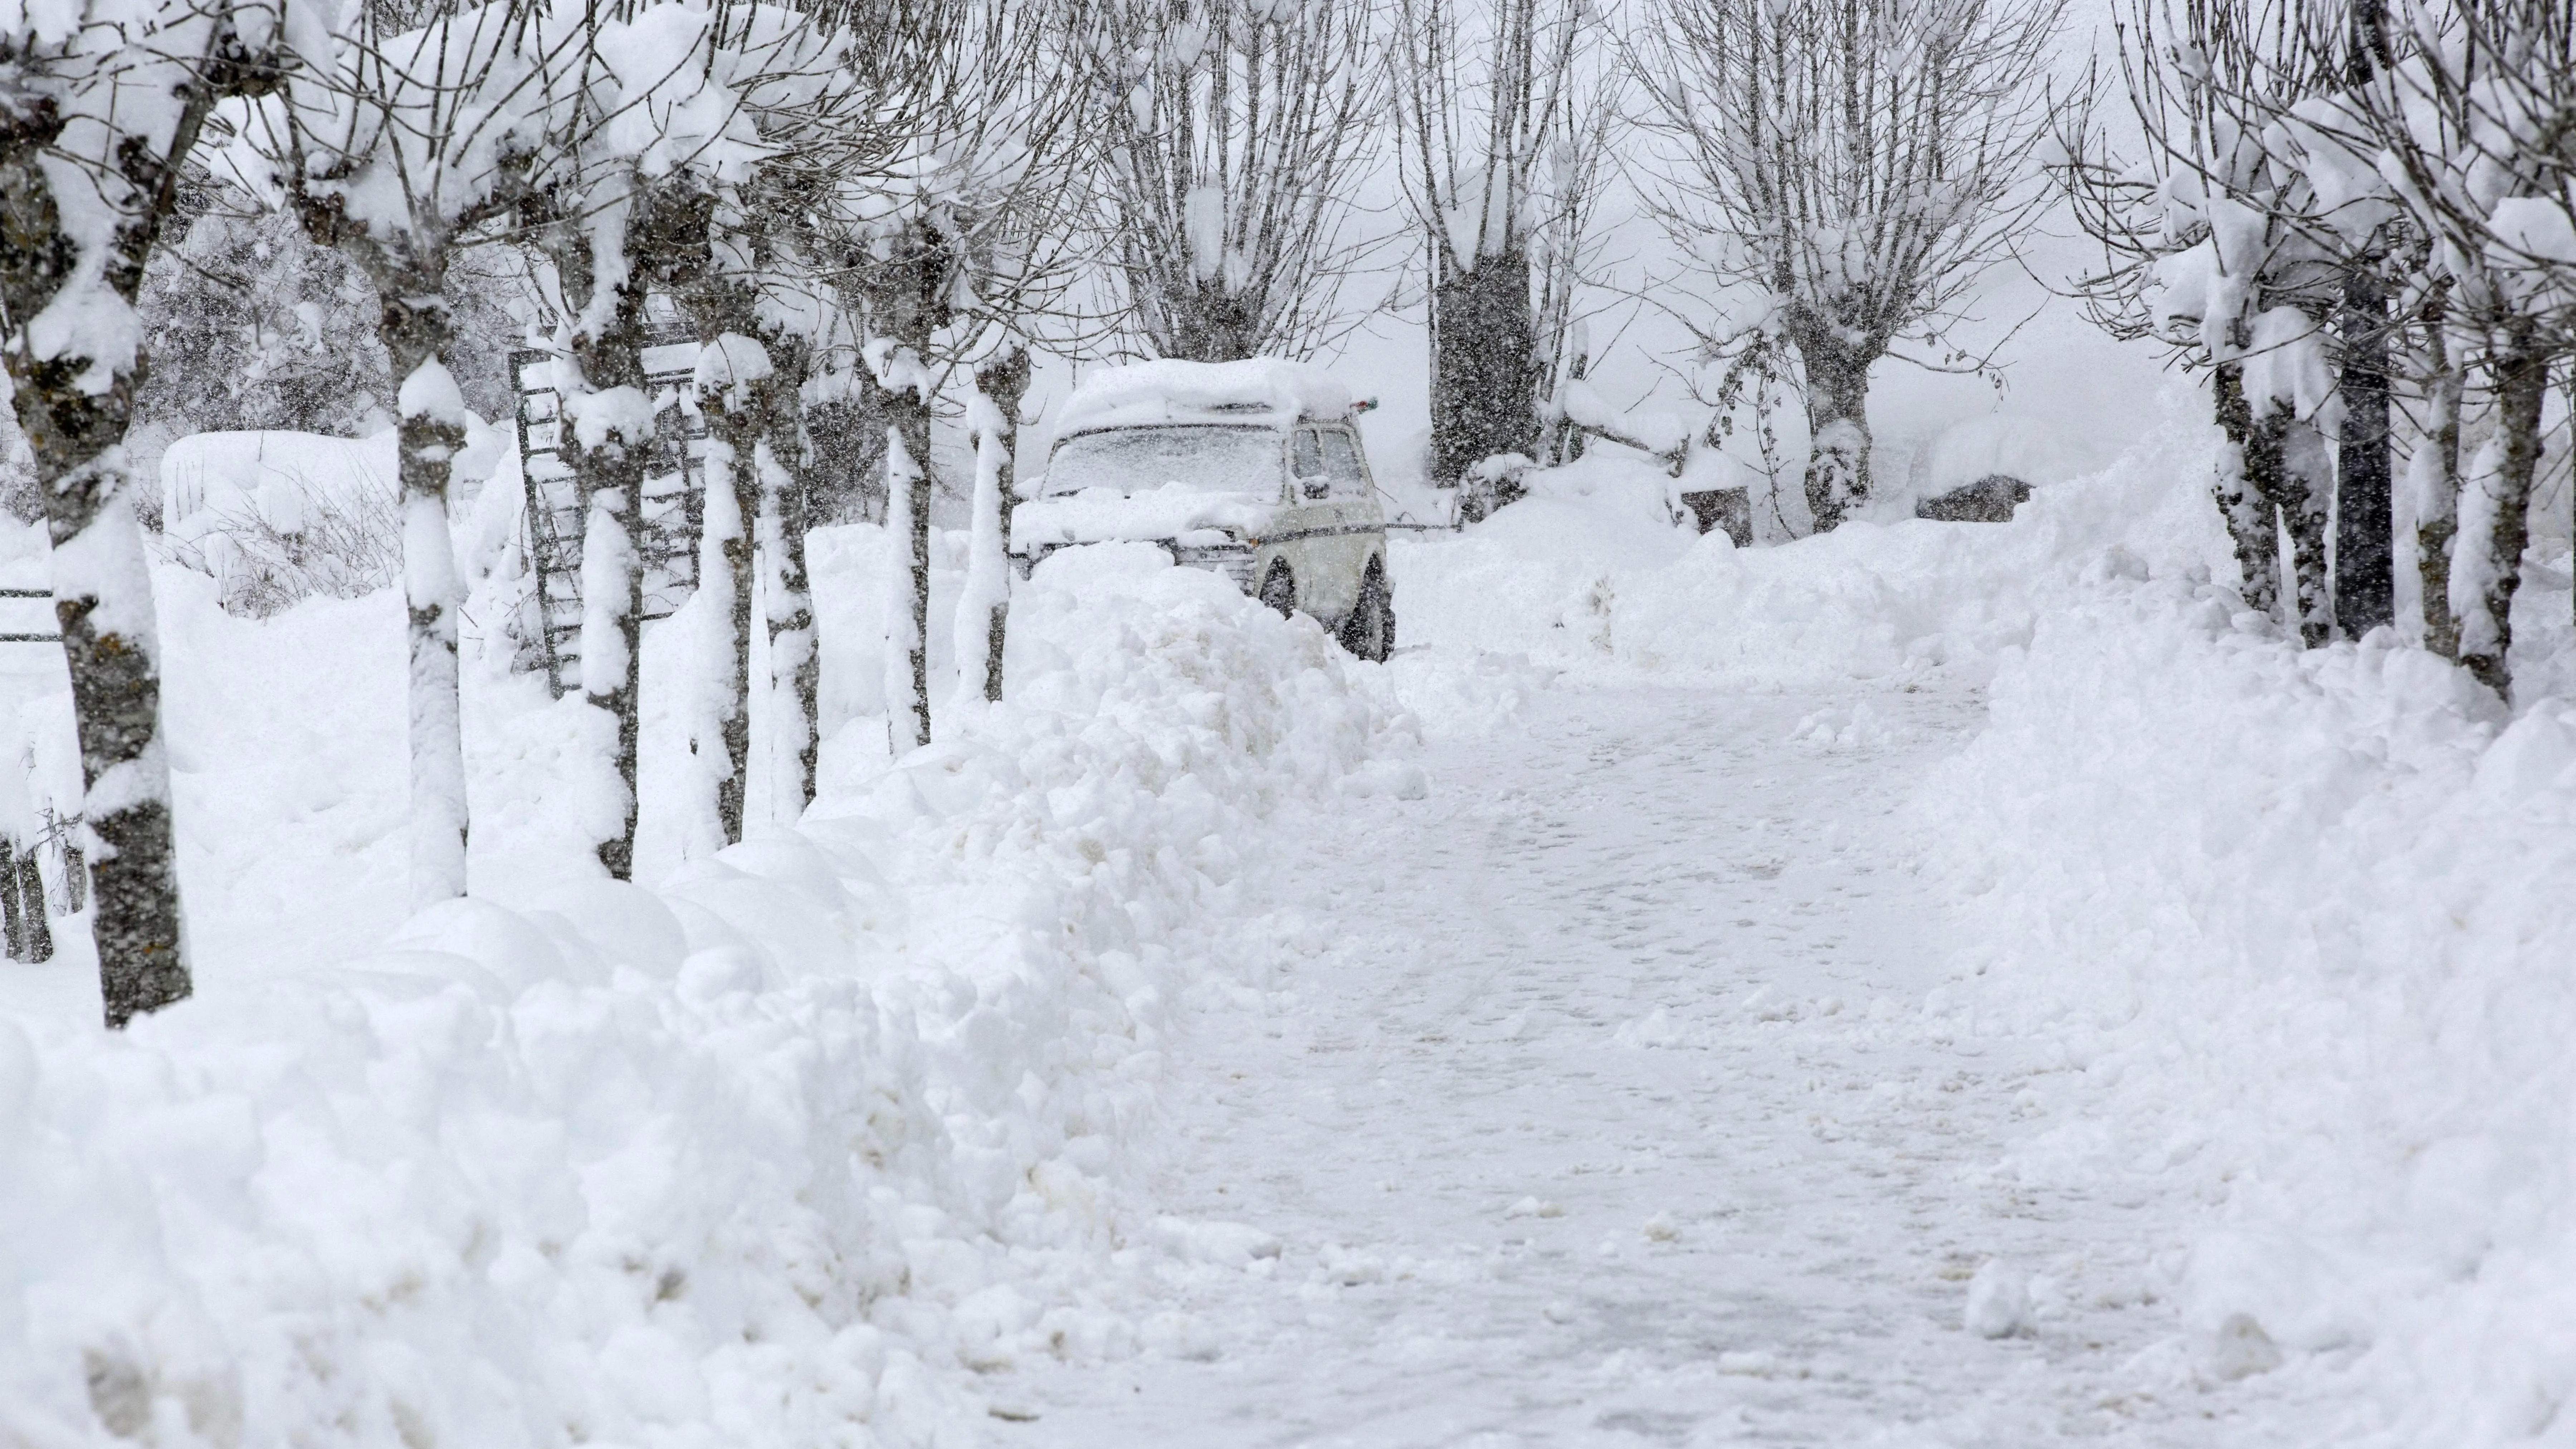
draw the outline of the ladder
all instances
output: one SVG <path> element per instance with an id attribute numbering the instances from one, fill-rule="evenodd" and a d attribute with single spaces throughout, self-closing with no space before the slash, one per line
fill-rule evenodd
<path id="1" fill-rule="evenodd" d="M 509 361 L 517 408 L 517 436 L 525 488 L 524 541 L 532 570 L 543 660 L 550 689 L 556 699 L 580 688 L 579 640 L 582 626 L 581 564 L 588 509 L 573 468 L 573 441 L 565 431 L 556 353 L 530 348 L 513 352 Z M 660 333 L 643 351 L 646 390 L 653 400 L 655 428 L 632 535 L 643 574 L 643 622 L 667 618 L 686 602 L 697 586 L 697 543 L 702 530 L 707 428 L 693 396 L 697 346 L 686 334 Z"/>

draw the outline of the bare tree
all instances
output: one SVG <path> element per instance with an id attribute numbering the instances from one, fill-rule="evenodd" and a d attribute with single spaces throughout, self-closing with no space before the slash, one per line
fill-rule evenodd
<path id="1" fill-rule="evenodd" d="M 2440 0 L 2406 7 L 2375 40 L 2383 57 L 2373 74 L 2297 112 L 2304 160 L 2319 185 L 2367 194 L 2376 184 L 2427 241 L 2423 294 L 2440 308 L 2439 346 L 2482 375 L 2494 414 L 2493 436 L 2461 473 L 2458 442 L 2460 382 L 2450 379 L 2435 399 L 2428 490 L 2459 501 L 2445 584 L 2460 662 L 2491 689 L 2510 692 L 2511 605 L 2518 590 L 2550 368 L 2576 348 L 2576 147 L 2569 142 L 2569 118 L 2576 115 L 2576 14 L 2561 0 Z"/>
<path id="2" fill-rule="evenodd" d="M 451 554 L 448 497 L 453 459 L 466 441 L 466 409 L 452 370 L 457 332 L 446 298 L 450 262 L 474 230 L 510 211 L 528 164 L 520 123 L 544 101 L 542 39 L 516 7 L 439 7 L 425 26 L 394 35 L 380 31 L 373 7 L 359 7 L 329 57 L 318 57 L 286 88 L 284 105 L 261 114 L 282 118 L 280 181 L 311 238 L 339 250 L 372 282 L 379 302 L 377 331 L 398 387 L 398 474 L 403 495 L 408 617 L 412 898 L 416 906 L 463 894 L 467 884 L 468 816 L 458 678 L 459 575 Z"/>
<path id="3" fill-rule="evenodd" d="M 1424 246 L 1432 352 L 1430 478 L 1438 486 L 1455 486 L 1478 461 L 1498 454 L 1541 454 L 1542 403 L 1574 365 L 1570 337 L 1578 259 L 1617 106 L 1616 70 L 1591 65 L 1585 41 L 1601 31 L 1591 0 L 1506 0 L 1481 8 L 1453 0 L 1397 0 L 1393 47 L 1401 180 Z"/>
<path id="4" fill-rule="evenodd" d="M 2296 97 L 2330 87 L 2337 78 L 2301 34 L 2295 0 L 2137 0 L 2119 31 L 2125 94 L 2145 140 L 2143 157 L 2116 155 L 2082 107 L 2065 134 L 2065 172 L 2081 223 L 2107 247 L 2106 266 L 2084 282 L 2096 319 L 2116 335 L 2157 340 L 2211 370 L 2214 417 L 2227 439 L 2212 489 L 2237 554 L 2245 602 L 2267 614 L 2283 599 L 2280 537 L 2289 537 L 2289 611 L 2304 643 L 2322 645 L 2331 627 L 2325 535 L 2334 471 L 2320 416 L 2335 401 L 2327 328 L 2345 295 L 2345 247 L 2333 220 L 2281 140 L 2280 125 Z"/>
<path id="5" fill-rule="evenodd" d="M 1817 529 L 1830 529 L 1869 495 L 1869 371 L 1884 356 L 1956 371 L 1985 365 L 1949 340 L 1977 282 L 2046 199 L 2026 165 L 2051 120 L 2044 82 L 2065 0 L 1663 0 L 1659 22 L 1630 52 L 1649 96 L 1648 123 L 1667 143 L 1650 169 L 1649 204 L 1693 272 L 1706 284 L 1752 297 L 1757 320 L 1730 327 L 1695 323 L 1707 356 L 1726 358 L 1771 335 L 1793 347 L 1804 385 L 1812 444 L 1804 487 Z"/>
<path id="6" fill-rule="evenodd" d="M 54 555 L 55 606 L 72 684 L 96 887 L 94 924 L 105 1018 L 112 1028 L 188 995 L 166 755 L 160 740 L 160 672 L 152 595 L 123 443 L 145 362 L 136 352 L 133 309 L 150 251 L 177 202 L 182 169 L 222 100 L 272 91 L 284 69 L 275 7 L 231 3 L 179 4 L 132 0 L 95 14 L 16 9 L 0 38 L 0 318 L 17 420 L 32 449 Z"/>
<path id="7" fill-rule="evenodd" d="M 1380 90 L 1369 68 L 1373 0 L 1103 0 L 1101 24 L 1083 56 L 1093 115 L 1101 130 L 1100 221 L 1127 331 L 1136 344 L 1156 356 L 1213 362 L 1267 355 L 1303 356 L 1349 327 L 1339 292 L 1363 250 L 1345 239 L 1344 226 L 1373 164 Z"/>
<path id="8" fill-rule="evenodd" d="M 1060 315 L 1073 254 L 1069 248 L 1075 180 L 1092 156 L 1081 125 L 1091 93 L 1054 83 L 1067 65 L 1086 64 L 1104 42 L 1099 13 L 1077 3 L 1045 15 L 986 0 L 944 37 L 929 75 L 952 78 L 932 90 L 944 99 L 911 142 L 910 180 L 885 176 L 864 205 L 847 208 L 837 277 L 864 320 L 865 353 L 886 427 L 887 515 L 901 562 L 890 619 L 889 744 L 899 752 L 931 741 L 933 705 L 928 664 L 930 569 L 930 431 L 937 402 L 952 375 L 994 359 L 1004 336 L 1025 335 L 1038 319 Z"/>

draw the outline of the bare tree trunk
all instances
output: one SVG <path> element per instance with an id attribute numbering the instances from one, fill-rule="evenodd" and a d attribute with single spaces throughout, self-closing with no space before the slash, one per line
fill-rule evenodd
<path id="1" fill-rule="evenodd" d="M 2339 319 L 2343 359 L 2337 387 L 2344 406 L 2335 492 L 2334 621 L 2348 639 L 2359 639 L 2373 628 L 2394 623 L 2394 530 L 2391 483 L 2389 349 L 2385 287 L 2374 258 L 2363 257 L 2347 263 Z"/>
<path id="2" fill-rule="evenodd" d="M 1517 246 L 1478 258 L 1472 272 L 1445 266 L 1432 300 L 1436 316 L 1431 403 L 1431 469 L 1435 486 L 1455 486 L 1480 460 L 1499 454 L 1536 455 L 1539 445 L 1535 372 L 1536 322 L 1530 299 L 1530 266 L 1526 252 Z"/>
<path id="3" fill-rule="evenodd" d="M 2262 447 L 2256 437 L 2252 412 L 2243 392 L 2241 363 L 2218 363 L 2212 376 L 2215 419 L 2226 437 L 2213 481 L 2213 497 L 2228 531 L 2240 572 L 2240 596 L 2250 610 L 2269 616 L 2277 609 L 2280 589 L 2278 536 L 2271 503 L 2248 480 L 2258 466 L 2257 453 Z"/>
<path id="4" fill-rule="evenodd" d="M 1227 291 L 1220 282 L 1204 280 L 1186 284 L 1172 295 L 1158 300 L 1167 342 L 1160 355 L 1179 360 L 1214 362 L 1244 360 L 1259 355 L 1261 340 L 1260 318 L 1252 301 Z"/>
<path id="5" fill-rule="evenodd" d="M 2452 602 L 2461 624 L 2460 661 L 2477 679 L 2503 696 L 2510 697 L 2511 606 L 2520 582 L 2521 558 L 2528 541 L 2528 505 L 2541 449 L 2541 426 L 2549 359 L 2539 346 L 2538 325 L 2528 317 L 2515 317 L 2505 325 L 2505 342 L 2490 364 L 2497 401 L 2499 462 L 2494 469 L 2477 469 L 2469 483 L 2484 495 L 2475 501 L 2475 515 L 2463 519 L 2459 546 L 2476 552 L 2475 559 L 2455 557 Z"/>
<path id="6" fill-rule="evenodd" d="M 2438 291 L 2427 307 L 2430 428 L 2409 468 L 2417 510 L 2416 530 L 2425 648 L 2446 659 L 2459 658 L 2460 626 L 2449 599 L 2452 554 L 2457 533 L 2460 486 L 2460 436 L 2464 386 L 2463 372 L 2452 358 L 2447 338 L 2444 298 Z"/>
<path id="7" fill-rule="evenodd" d="M 71 684 L 86 789 L 84 819 L 95 840 L 95 933 L 105 1020 L 110 1028 L 187 997 L 192 988 L 184 951 L 165 750 L 160 747 L 160 680 L 153 598 L 123 443 L 145 362 L 107 358 L 103 378 L 91 376 L 97 360 L 68 349 L 39 361 L 24 330 L 86 266 L 78 244 L 66 231 L 41 155 L 64 128 L 51 97 L 14 93 L 0 99 L 0 297 L 10 335 L 4 347 L 18 422 L 33 452 L 52 545 L 55 603 Z M 212 65 L 191 92 L 166 156 L 131 137 L 115 157 L 124 188 L 108 196 L 123 212 L 100 260 L 107 285 L 129 306 L 140 289 L 148 251 L 175 203 L 178 171 L 222 88 Z"/>
<path id="8" fill-rule="evenodd" d="M 1851 509 L 1866 503 L 1870 493 L 1870 454 L 1872 442 L 1866 416 L 1868 372 L 1874 358 L 1811 336 L 1797 343 L 1807 382 L 1811 451 L 1803 486 L 1816 532 L 1837 528 Z"/>

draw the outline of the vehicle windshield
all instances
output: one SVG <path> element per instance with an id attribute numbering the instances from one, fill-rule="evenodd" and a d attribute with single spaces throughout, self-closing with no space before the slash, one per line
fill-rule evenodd
<path id="1" fill-rule="evenodd" d="M 1068 493 L 1102 485 L 1130 492 L 1176 483 L 1196 491 L 1274 493 L 1280 488 L 1283 450 L 1280 432 L 1266 428 L 1198 425 L 1118 428 L 1078 435 L 1060 444 L 1051 455 L 1046 483 L 1048 493 Z"/>

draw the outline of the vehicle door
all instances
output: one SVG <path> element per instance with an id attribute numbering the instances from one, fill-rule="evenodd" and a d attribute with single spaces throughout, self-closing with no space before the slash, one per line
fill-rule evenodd
<path id="1" fill-rule="evenodd" d="M 1346 591 L 1336 575 L 1344 565 L 1335 548 L 1338 541 L 1340 500 L 1336 497 L 1319 428 L 1300 424 L 1290 438 L 1288 503 L 1283 507 L 1277 531 L 1281 556 L 1287 559 L 1297 579 L 1299 610 L 1325 620 L 1337 619 L 1356 589 Z"/>
<path id="2" fill-rule="evenodd" d="M 1329 546 L 1333 562 L 1328 571 L 1335 585 L 1334 615 L 1345 614 L 1356 602 L 1370 561 L 1383 549 L 1383 515 L 1355 431 L 1346 425 L 1324 425 L 1317 429 L 1334 514 L 1332 534 L 1321 540 Z"/>

